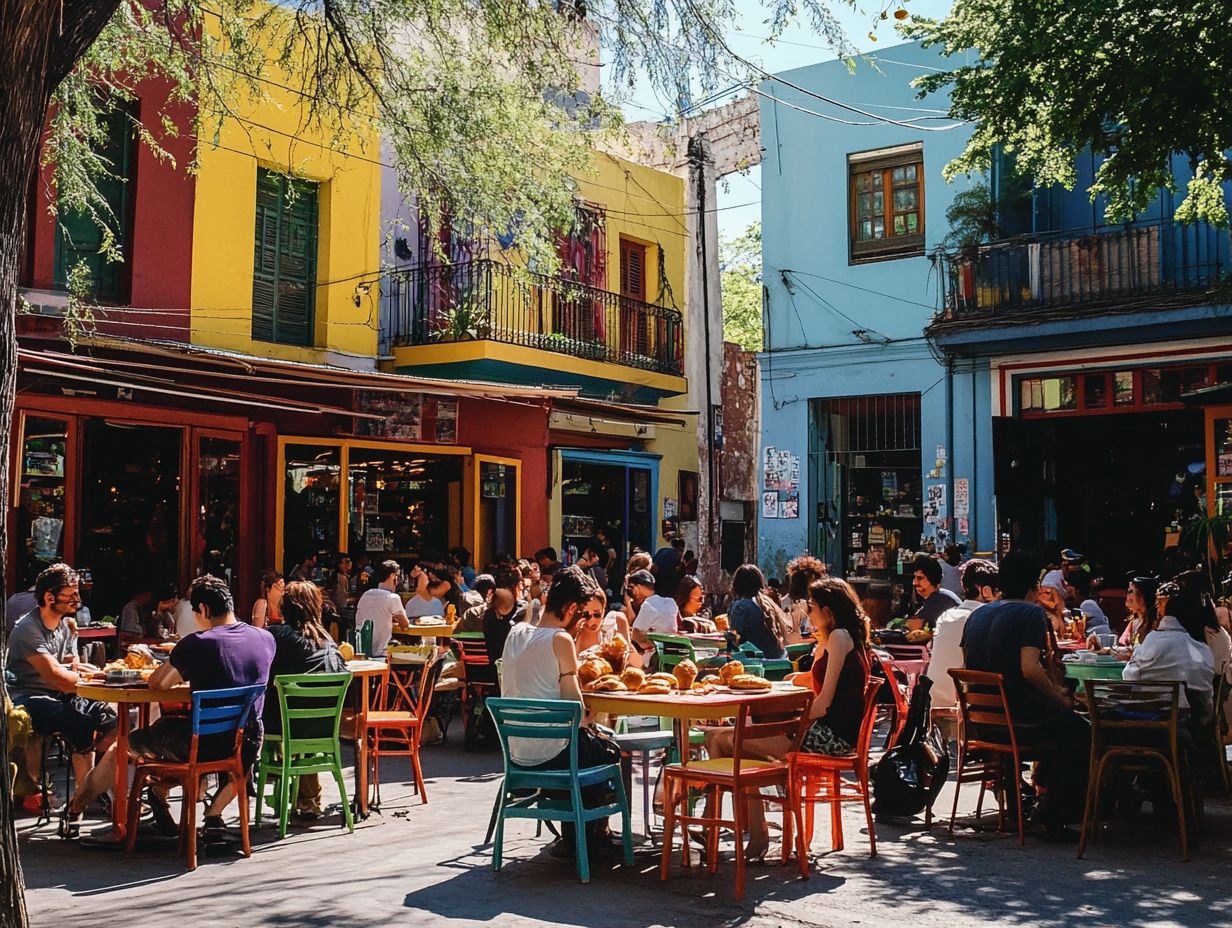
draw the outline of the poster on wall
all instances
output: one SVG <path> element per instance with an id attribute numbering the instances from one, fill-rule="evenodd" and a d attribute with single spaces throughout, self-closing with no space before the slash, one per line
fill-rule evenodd
<path id="1" fill-rule="evenodd" d="M 954 515 L 959 518 L 967 517 L 969 514 L 969 480 L 966 478 L 958 478 L 954 480 Z"/>
<path id="2" fill-rule="evenodd" d="M 924 524 L 938 526 L 944 525 L 947 516 L 946 495 L 946 488 L 944 484 L 930 484 L 927 488 L 927 496 L 924 503 Z"/>
<path id="3" fill-rule="evenodd" d="M 762 518 L 769 519 L 775 519 L 779 518 L 779 504 L 778 493 L 775 491 L 767 491 L 762 493 Z"/>
<path id="4" fill-rule="evenodd" d="M 437 400 L 436 408 L 435 441 L 446 444 L 457 443 L 457 424 L 458 402 L 456 398 L 442 398 Z"/>
<path id="5" fill-rule="evenodd" d="M 780 450 L 772 446 L 768 446 L 763 457 L 763 495 L 762 518 L 799 518 L 800 457 L 788 450 Z M 774 515 L 770 514 L 770 496 L 774 497 Z"/>

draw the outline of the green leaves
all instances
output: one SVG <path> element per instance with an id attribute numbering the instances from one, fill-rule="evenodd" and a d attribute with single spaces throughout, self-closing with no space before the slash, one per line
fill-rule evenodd
<path id="1" fill-rule="evenodd" d="M 915 20 L 904 31 L 955 60 L 955 68 L 916 80 L 921 97 L 948 87 L 955 117 L 980 121 L 964 152 L 946 168 L 947 176 L 986 170 L 994 146 L 1001 144 L 1041 186 L 1060 185 L 1072 190 L 1076 182 L 1074 159 L 1087 147 L 1104 157 L 1088 193 L 1105 197 L 1108 220 L 1124 220 L 1141 211 L 1163 188 L 1172 189 L 1173 164 L 1190 166 L 1198 174 L 1177 211 L 1176 219 L 1228 225 L 1227 206 L 1218 184 L 1232 178 L 1232 83 L 1225 77 L 1232 50 L 1226 0 L 1158 3 L 1154 0 L 1114 0 L 1103 4 L 1073 3 L 1066 0 L 957 0 L 949 16 L 941 21 Z"/>
<path id="2" fill-rule="evenodd" d="M 761 351 L 763 346 L 761 255 L 762 234 L 760 220 L 750 225 L 744 233 L 733 238 L 725 238 L 720 241 L 720 266 L 723 309 L 723 339 L 737 343 L 746 350 Z"/>

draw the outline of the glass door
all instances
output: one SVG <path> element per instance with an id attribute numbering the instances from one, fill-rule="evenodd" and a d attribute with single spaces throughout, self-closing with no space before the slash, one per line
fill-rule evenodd
<path id="1" fill-rule="evenodd" d="M 238 589 L 239 567 L 241 560 L 239 549 L 239 522 L 242 505 L 242 438 L 236 433 L 199 431 L 195 438 L 193 521 L 193 537 L 191 553 L 194 575 L 210 574 L 226 579 L 234 594 Z"/>

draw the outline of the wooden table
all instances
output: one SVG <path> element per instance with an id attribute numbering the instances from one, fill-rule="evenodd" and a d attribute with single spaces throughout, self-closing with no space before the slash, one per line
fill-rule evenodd
<path id="1" fill-rule="evenodd" d="M 393 634 L 397 636 L 451 638 L 458 623 L 452 625 L 411 625 L 408 629 L 393 628 Z"/>
<path id="2" fill-rule="evenodd" d="M 118 716 L 115 745 L 116 753 L 112 833 L 112 840 L 118 844 L 124 840 L 126 831 L 128 796 L 128 770 L 131 759 L 128 750 L 130 725 L 129 706 L 141 706 L 143 713 L 148 712 L 148 705 L 159 703 L 184 703 L 191 700 L 190 687 L 186 684 L 167 689 L 152 689 L 145 685 L 137 686 L 108 685 L 99 683 L 79 683 L 75 694 L 86 699 L 117 704 Z"/>
<path id="3" fill-rule="evenodd" d="M 370 688 L 370 680 L 386 678 L 390 671 L 389 664 L 384 661 L 370 660 L 353 660 L 346 663 L 346 668 L 353 677 L 360 680 L 360 704 L 354 723 L 355 751 L 355 807 L 358 815 L 365 818 L 368 814 L 368 763 L 367 720 L 371 709 Z"/>
<path id="4" fill-rule="evenodd" d="M 715 721 L 736 716 L 741 705 L 770 700 L 786 693 L 808 691 L 804 688 L 780 683 L 770 690 L 761 692 L 723 692 L 701 695 L 676 691 L 665 695 L 643 695 L 625 692 L 583 693 L 586 706 L 593 712 L 601 712 L 619 716 L 653 715 L 671 719 L 679 757 L 687 757 L 689 723 L 694 720 Z M 686 844 L 684 852 L 687 856 L 691 852 Z"/>

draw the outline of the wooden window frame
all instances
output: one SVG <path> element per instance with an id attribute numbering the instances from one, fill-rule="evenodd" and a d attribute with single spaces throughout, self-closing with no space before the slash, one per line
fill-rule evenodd
<path id="1" fill-rule="evenodd" d="M 914 143 L 890 149 L 848 155 L 847 187 L 848 191 L 849 251 L 849 263 L 854 264 L 906 257 L 923 256 L 925 247 L 925 197 L 923 144 Z M 865 241 L 858 240 L 858 207 L 857 180 L 861 175 L 879 172 L 882 176 L 883 210 L 882 216 L 886 225 L 886 234 L 884 238 Z M 919 227 L 917 233 L 893 234 L 893 169 L 915 165 Z"/>
<path id="2" fill-rule="evenodd" d="M 265 280 L 259 268 L 262 246 L 262 235 L 259 225 L 261 206 L 259 192 L 254 202 L 254 218 L 258 224 L 254 244 L 254 281 L 250 330 L 251 337 L 256 341 L 300 347 L 313 347 L 315 343 L 318 276 L 319 261 L 322 184 L 312 180 L 289 176 L 275 169 L 257 166 L 257 183 L 259 188 L 263 174 L 275 176 L 278 183 L 278 203 L 276 209 L 275 267 L 272 273 L 272 280 Z M 310 214 L 304 225 L 311 230 L 311 239 L 305 251 L 306 331 L 283 332 L 283 328 L 298 329 L 284 319 L 279 296 L 284 281 L 298 283 L 282 273 L 282 241 L 294 221 L 289 208 L 288 188 L 293 185 L 303 188 L 297 195 L 304 196 L 311 192 Z M 256 329 L 257 284 L 262 281 L 272 286 L 273 296 L 270 308 L 270 337 L 266 338 Z"/>
<path id="3" fill-rule="evenodd" d="M 645 242 L 623 235 L 619 236 L 619 284 L 621 296 L 645 303 L 649 303 L 648 294 L 647 277 L 650 255 L 650 247 Z M 641 286 L 640 291 L 635 291 L 626 287 L 626 252 L 638 252 L 641 256 Z"/>

